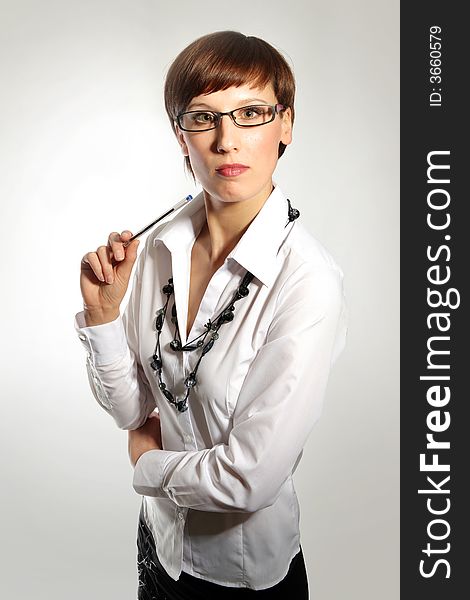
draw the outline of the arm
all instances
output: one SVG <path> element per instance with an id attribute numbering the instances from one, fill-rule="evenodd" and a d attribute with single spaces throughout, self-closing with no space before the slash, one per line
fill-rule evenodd
<path id="1" fill-rule="evenodd" d="M 145 251 L 139 257 L 130 298 L 123 317 L 118 316 L 112 321 L 88 327 L 84 311 L 76 316 L 76 328 L 80 338 L 87 351 L 87 370 L 91 389 L 98 403 L 110 414 L 121 429 L 135 429 L 144 424 L 148 416 L 155 408 L 155 402 L 145 375 L 136 355 L 138 350 L 138 309 L 141 291 L 140 278 Z"/>
<path id="2" fill-rule="evenodd" d="M 293 470 L 313 425 L 319 416 L 331 363 L 343 345 L 345 332 L 341 274 L 336 270 L 325 268 L 316 272 L 302 273 L 302 267 L 289 278 L 281 292 L 277 310 L 268 332 L 266 341 L 251 365 L 241 390 L 233 416 L 233 426 L 227 444 L 219 444 L 209 449 L 179 452 L 159 450 L 151 450 L 141 455 L 136 464 L 134 475 L 134 489 L 140 494 L 157 497 L 168 497 L 179 506 L 214 512 L 252 512 L 273 504 L 278 496 L 281 486 Z"/>

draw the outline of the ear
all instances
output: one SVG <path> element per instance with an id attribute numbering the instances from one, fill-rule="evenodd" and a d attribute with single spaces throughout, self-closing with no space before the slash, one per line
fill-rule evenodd
<path id="1" fill-rule="evenodd" d="M 287 146 L 292 142 L 292 114 L 290 106 L 283 111 L 282 116 L 282 128 L 281 137 L 280 141 Z"/>
<path id="2" fill-rule="evenodd" d="M 185 140 L 183 131 L 181 130 L 177 124 L 175 126 L 175 134 L 180 145 L 182 152 L 184 156 L 189 156 L 189 151 Z"/>

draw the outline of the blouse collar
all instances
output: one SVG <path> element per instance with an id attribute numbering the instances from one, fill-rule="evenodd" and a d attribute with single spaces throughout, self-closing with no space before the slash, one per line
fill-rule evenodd
<path id="1" fill-rule="evenodd" d="M 277 184 L 274 189 L 242 237 L 227 257 L 227 260 L 233 260 L 249 271 L 267 287 L 271 286 L 278 270 L 277 263 L 277 256 L 281 246 L 293 226 L 286 227 L 288 220 L 288 206 L 287 199 Z M 154 237 L 153 241 L 154 247 L 159 241 L 165 244 L 171 254 L 182 252 L 187 253 L 201 229 L 206 219 L 203 191 L 201 192 L 168 223 L 163 226 Z"/>

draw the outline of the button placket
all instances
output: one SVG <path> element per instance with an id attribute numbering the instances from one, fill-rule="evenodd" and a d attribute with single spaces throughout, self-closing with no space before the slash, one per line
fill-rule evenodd
<path id="1" fill-rule="evenodd" d="M 179 414 L 181 436 L 183 440 L 183 443 L 185 450 L 193 450 L 197 449 L 192 423 L 191 419 L 190 410 L 184 412 Z"/>
<path id="2" fill-rule="evenodd" d="M 193 440 L 193 436 L 187 433 L 183 433 L 183 439 L 185 450 L 194 450 L 195 448 L 195 444 Z"/>
<path id="3" fill-rule="evenodd" d="M 205 324 L 207 323 L 209 319 L 217 315 L 215 315 L 217 305 L 221 299 L 222 291 L 230 280 L 232 276 L 225 260 L 225 262 L 212 277 L 206 289 L 200 305 L 190 333 L 190 338 L 194 336 L 193 332 L 202 332 Z M 228 297 L 222 301 L 227 302 L 229 298 Z"/>

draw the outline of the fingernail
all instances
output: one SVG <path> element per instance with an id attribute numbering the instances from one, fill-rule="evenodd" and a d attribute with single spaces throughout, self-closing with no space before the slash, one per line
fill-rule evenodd
<path id="1" fill-rule="evenodd" d="M 108 284 L 112 284 L 113 282 L 113 276 L 111 275 L 109 275 L 106 277 L 106 281 Z"/>
<path id="2" fill-rule="evenodd" d="M 123 260 L 124 258 L 124 256 L 122 252 L 118 251 L 117 251 L 115 255 L 116 260 Z"/>

